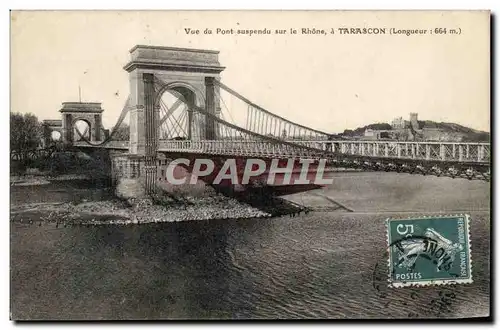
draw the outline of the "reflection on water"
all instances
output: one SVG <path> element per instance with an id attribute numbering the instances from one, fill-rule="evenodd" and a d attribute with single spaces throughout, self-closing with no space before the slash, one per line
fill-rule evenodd
<path id="1" fill-rule="evenodd" d="M 412 289 L 382 290 L 374 288 L 374 271 L 378 263 L 385 264 L 384 250 L 385 236 L 383 221 L 377 216 L 330 216 L 320 213 L 293 218 L 228 221 L 208 221 L 130 226 L 109 226 L 56 228 L 53 224 L 35 225 L 12 224 L 12 309 L 14 318 L 98 319 L 145 318 L 273 318 L 404 317 L 414 312 L 424 316 L 433 316 L 431 302 L 443 289 L 436 287 Z M 455 288 L 456 299 L 447 316 L 488 314 L 488 239 L 475 239 L 473 247 L 474 284 Z M 486 217 L 477 215 L 483 226 L 473 226 L 474 238 L 487 237 Z"/>
<path id="2" fill-rule="evenodd" d="M 211 318 L 383 318 L 416 316 L 425 317 L 459 317 L 486 316 L 489 312 L 489 212 L 481 210 L 488 206 L 488 186 L 472 185 L 467 180 L 457 181 L 443 179 L 443 192 L 447 187 L 453 187 L 454 198 L 447 198 L 448 194 L 427 195 L 427 199 L 441 198 L 441 210 L 450 210 L 465 206 L 479 211 L 471 212 L 471 228 L 473 284 L 454 287 L 437 287 L 387 289 L 386 281 L 387 268 L 385 215 L 373 211 L 360 213 L 315 212 L 291 218 L 198 221 L 162 224 L 58 227 L 54 224 L 36 224 L 38 213 L 24 214 L 36 223 L 11 222 L 11 310 L 13 319 L 188 319 Z M 390 194 L 394 193 L 399 177 L 390 175 L 378 183 L 370 176 L 355 181 L 350 175 L 323 193 L 340 199 L 356 209 L 367 210 L 372 198 L 384 210 L 384 198 L 391 204 Z M 106 198 L 110 193 L 98 190 L 87 191 L 81 186 L 60 183 L 42 188 L 20 187 L 12 190 L 11 205 L 28 200 L 32 202 Z M 425 202 L 422 198 L 415 200 L 404 190 L 399 190 L 401 211 Z M 435 182 L 406 176 L 421 183 L 421 188 L 436 186 Z M 439 307 L 442 296 L 454 295 L 444 308 Z M 474 201 L 478 206 L 464 204 L 460 201 Z M 374 184 L 378 187 L 376 196 L 372 192 Z M 391 215 L 406 217 L 407 213 Z M 356 199 L 363 203 L 353 204 Z"/>

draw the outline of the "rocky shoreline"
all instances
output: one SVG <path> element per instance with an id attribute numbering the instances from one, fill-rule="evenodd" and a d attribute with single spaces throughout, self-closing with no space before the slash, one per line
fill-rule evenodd
<path id="1" fill-rule="evenodd" d="M 47 201 L 40 197 L 37 204 L 31 199 L 23 198 L 21 203 L 11 205 L 10 218 L 12 222 L 33 223 L 50 223 L 68 225 L 80 224 L 85 225 L 98 225 L 117 224 L 121 225 L 166 222 L 197 221 L 203 220 L 265 218 L 280 215 L 293 215 L 304 210 L 301 206 L 283 199 L 259 196 L 252 198 L 235 197 L 217 192 L 211 187 L 205 185 L 197 190 L 192 187 L 179 191 L 169 191 L 162 190 L 149 198 L 135 199 L 123 199 L 107 196 L 100 200 L 96 199 L 96 195 L 90 192 L 89 197 L 78 197 L 70 201 L 61 201 L 54 199 Z M 93 190 L 112 189 L 112 187 L 90 188 L 80 189 L 82 182 L 90 179 L 84 175 L 66 175 L 62 176 L 32 175 L 10 176 L 11 186 L 34 186 L 41 194 L 53 188 L 44 188 L 52 183 L 58 185 L 58 193 L 66 191 L 69 196 L 88 189 Z M 67 181 L 62 187 L 56 182 Z"/>
<path id="2" fill-rule="evenodd" d="M 268 217 L 272 215 L 233 199 L 217 197 L 210 200 L 206 197 L 189 205 L 174 205 L 166 206 L 154 204 L 151 199 L 132 200 L 126 201 L 116 200 L 85 202 L 77 204 L 71 203 L 47 203 L 25 204 L 11 208 L 11 221 L 25 222 L 23 215 L 39 213 L 38 221 L 46 223 L 94 225 L 117 224 L 142 224 L 149 223 L 225 219 L 256 218 Z"/>

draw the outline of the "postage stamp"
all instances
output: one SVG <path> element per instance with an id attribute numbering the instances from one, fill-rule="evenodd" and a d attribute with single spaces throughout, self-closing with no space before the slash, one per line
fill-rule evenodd
<path id="1" fill-rule="evenodd" d="M 454 215 L 452 216 L 435 216 L 401 219 L 387 219 L 387 233 L 389 249 L 389 287 L 397 287 L 466 283 L 472 283 L 471 252 L 471 246 L 469 232 L 469 215 Z"/>

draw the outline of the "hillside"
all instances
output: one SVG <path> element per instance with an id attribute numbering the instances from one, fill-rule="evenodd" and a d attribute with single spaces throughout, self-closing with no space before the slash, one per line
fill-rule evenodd
<path id="1" fill-rule="evenodd" d="M 381 130 L 391 130 L 392 128 L 390 124 L 386 123 L 373 123 L 375 124 L 371 124 L 361 127 L 359 127 L 353 130 L 347 129 L 340 135 L 348 137 L 359 136 L 363 136 L 366 129 Z"/>
<path id="2" fill-rule="evenodd" d="M 436 122 L 428 120 L 418 120 L 419 129 L 437 129 L 441 130 L 443 135 L 457 136 L 461 137 L 459 141 L 466 142 L 489 142 L 491 138 L 490 133 L 473 129 L 456 123 Z M 360 127 L 353 130 L 351 129 L 347 129 L 340 135 L 346 137 L 359 137 L 363 136 L 366 129 L 383 130 L 392 130 L 391 124 L 386 123 L 375 123 Z"/>

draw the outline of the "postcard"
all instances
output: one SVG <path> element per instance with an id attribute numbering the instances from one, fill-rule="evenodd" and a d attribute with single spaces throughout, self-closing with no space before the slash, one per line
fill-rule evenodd
<path id="1" fill-rule="evenodd" d="M 11 11 L 10 206 L 10 320 L 149 320 L 432 319 L 489 318 L 491 313 L 490 255 L 491 238 L 490 11 Z"/>

